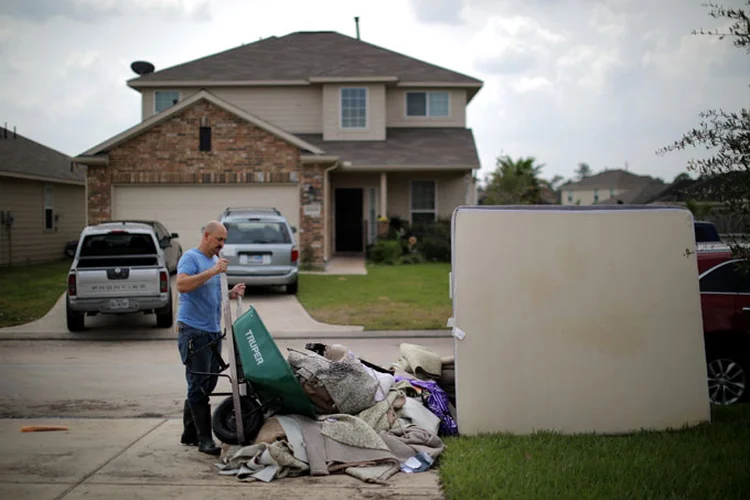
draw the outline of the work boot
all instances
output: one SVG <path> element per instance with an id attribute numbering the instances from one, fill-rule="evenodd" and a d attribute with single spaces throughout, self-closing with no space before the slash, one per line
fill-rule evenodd
<path id="1" fill-rule="evenodd" d="M 212 438 L 211 419 L 211 405 L 207 404 L 191 405 L 190 407 L 198 438 L 198 448 L 200 452 L 216 456 L 220 455 L 221 449 L 217 447 Z"/>
<path id="2" fill-rule="evenodd" d="M 181 444 L 192 446 L 198 446 L 198 438 L 189 404 L 187 400 L 184 401 L 183 416 L 183 427 L 184 429 L 181 438 Z"/>

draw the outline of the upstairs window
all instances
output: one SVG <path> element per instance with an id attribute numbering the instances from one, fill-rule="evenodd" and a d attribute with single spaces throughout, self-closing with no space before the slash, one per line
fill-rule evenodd
<path id="1" fill-rule="evenodd" d="M 155 94 L 154 107 L 155 113 L 159 113 L 168 108 L 179 102 L 180 96 L 179 92 L 175 91 L 156 91 Z"/>
<path id="2" fill-rule="evenodd" d="M 367 88 L 341 88 L 341 128 L 367 128 Z"/>
<path id="3" fill-rule="evenodd" d="M 449 93 L 445 91 L 432 91 L 430 92 L 406 92 L 406 115 L 410 117 L 449 117 Z"/>

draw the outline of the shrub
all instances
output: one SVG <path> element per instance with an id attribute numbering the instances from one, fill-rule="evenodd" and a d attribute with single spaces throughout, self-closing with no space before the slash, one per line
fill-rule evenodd
<path id="1" fill-rule="evenodd" d="M 403 252 L 400 242 L 396 240 L 381 240 L 370 247 L 370 260 L 374 263 L 380 263 L 393 265 L 399 262 Z"/>
<path id="2" fill-rule="evenodd" d="M 415 225 L 412 228 L 411 232 L 417 239 L 416 249 L 423 255 L 425 260 L 429 261 L 446 262 L 451 262 L 451 245 L 450 220 L 439 220 L 434 222 Z"/>
<path id="3" fill-rule="evenodd" d="M 425 262 L 424 257 L 419 253 L 415 252 L 413 253 L 409 253 L 401 257 L 400 263 L 405 265 L 416 264 L 420 264 Z"/>

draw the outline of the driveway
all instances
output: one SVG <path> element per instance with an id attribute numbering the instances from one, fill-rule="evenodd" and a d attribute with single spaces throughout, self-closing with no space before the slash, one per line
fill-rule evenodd
<path id="1" fill-rule="evenodd" d="M 101 315 L 86 318 L 86 331 L 76 334 L 68 332 L 66 326 L 65 295 L 63 294 L 49 312 L 43 318 L 27 324 L 4 328 L 0 328 L 0 338 L 76 338 L 83 336 L 87 338 L 97 334 L 107 335 L 112 332 L 122 333 L 135 340 L 144 336 L 150 339 L 176 337 L 176 326 L 172 328 L 156 328 L 155 316 L 151 314 L 133 314 L 121 316 Z M 252 305 L 258 312 L 268 330 L 275 336 L 290 336 L 321 333 L 351 333 L 364 331 L 362 326 L 333 325 L 318 322 L 311 317 L 294 295 L 288 295 L 273 291 L 249 291 L 243 301 L 243 312 Z M 236 304 L 232 302 L 232 314 L 235 315 Z M 175 319 L 177 301 L 175 296 Z"/>

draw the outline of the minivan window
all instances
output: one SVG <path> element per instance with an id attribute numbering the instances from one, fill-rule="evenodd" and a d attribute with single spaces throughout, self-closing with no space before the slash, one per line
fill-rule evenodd
<path id="1" fill-rule="evenodd" d="M 226 221 L 223 223 L 227 230 L 227 235 L 226 244 L 291 244 L 291 239 L 285 223 L 277 222 L 248 221 Z"/>
<path id="2" fill-rule="evenodd" d="M 133 234 L 126 232 L 114 232 L 112 233 L 86 236 L 81 247 L 80 257 L 84 257 L 156 254 L 156 249 L 153 238 L 147 234 Z"/>

